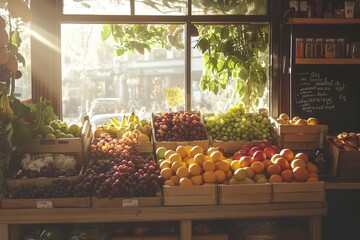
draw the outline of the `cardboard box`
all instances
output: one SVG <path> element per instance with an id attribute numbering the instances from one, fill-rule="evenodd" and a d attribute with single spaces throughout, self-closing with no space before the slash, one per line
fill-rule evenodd
<path id="1" fill-rule="evenodd" d="M 212 185 L 188 186 L 163 186 L 163 206 L 186 206 L 199 205 L 197 206 L 206 205 L 217 205 L 217 185 Z"/>
<path id="2" fill-rule="evenodd" d="M 301 126 L 293 125 L 279 124 L 275 119 L 270 117 L 271 125 L 271 134 L 274 139 L 274 143 L 282 148 L 288 148 L 294 151 L 311 150 L 315 150 L 323 147 L 325 137 L 328 131 L 328 125 L 315 125 Z"/>
<path id="3" fill-rule="evenodd" d="M 265 183 L 263 184 L 242 184 L 228 185 L 220 184 L 218 187 L 218 205 L 243 204 L 266 203 L 271 203 L 271 187 L 270 183 Z"/>
<path id="4" fill-rule="evenodd" d="M 328 140 L 326 140 L 324 144 L 325 159 L 329 162 L 330 167 L 332 176 L 336 177 L 340 179 L 360 179 L 360 151 L 347 151 L 340 149 L 333 143 Z"/>
<path id="5" fill-rule="evenodd" d="M 272 202 L 325 202 L 325 182 L 321 181 L 317 182 L 296 182 L 284 183 L 286 182 L 280 183 L 271 183 L 272 187 Z"/>

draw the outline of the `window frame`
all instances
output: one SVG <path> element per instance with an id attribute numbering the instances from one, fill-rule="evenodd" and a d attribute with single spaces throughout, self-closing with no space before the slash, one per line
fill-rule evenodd
<path id="1" fill-rule="evenodd" d="M 41 35 L 52 45 L 50 46 L 45 44 L 34 37 L 31 38 L 32 84 L 32 97 L 33 101 L 37 101 L 42 97 L 49 100 L 52 104 L 55 112 L 62 119 L 62 88 L 61 65 L 61 52 L 55 49 L 61 49 L 61 35 L 60 28 L 61 24 L 72 23 L 122 23 L 133 24 L 140 23 L 159 24 L 164 23 L 181 24 L 185 24 L 185 49 L 186 53 L 185 62 L 185 106 L 186 110 L 191 110 L 191 43 L 190 24 L 228 24 L 257 23 L 261 24 L 266 23 L 270 24 L 270 37 L 269 88 L 269 115 L 277 115 L 281 110 L 281 90 L 279 46 L 280 20 L 282 1 L 274 1 L 268 0 L 268 15 L 222 15 L 200 16 L 196 15 L 172 16 L 142 16 L 128 15 L 124 16 L 112 15 L 67 15 L 62 13 L 63 0 L 31 0 L 31 8 L 33 15 L 33 19 L 31 26 L 36 31 L 40 31 Z M 188 8 L 188 12 L 191 13 L 191 0 L 189 0 Z"/>

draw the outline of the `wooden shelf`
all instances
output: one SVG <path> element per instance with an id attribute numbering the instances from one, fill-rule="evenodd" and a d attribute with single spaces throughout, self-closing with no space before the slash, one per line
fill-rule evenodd
<path id="1" fill-rule="evenodd" d="M 294 18 L 288 20 L 287 24 L 308 24 L 312 25 L 317 24 L 339 25 L 360 25 L 360 18 L 345 19 L 335 18 Z"/>
<path id="2" fill-rule="evenodd" d="M 342 65 L 340 64 L 351 65 L 360 64 L 360 58 L 296 58 L 295 60 L 295 64 L 333 64 Z"/>

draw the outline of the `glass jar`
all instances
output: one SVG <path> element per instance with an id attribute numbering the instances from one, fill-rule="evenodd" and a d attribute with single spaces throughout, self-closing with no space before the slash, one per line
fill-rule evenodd
<path id="1" fill-rule="evenodd" d="M 305 44 L 305 58 L 313 58 L 314 56 L 314 49 L 315 43 L 313 38 L 307 38 Z"/>
<path id="2" fill-rule="evenodd" d="M 320 38 L 316 38 L 315 41 L 315 48 L 314 57 L 317 58 L 324 58 L 324 39 Z"/>
<path id="3" fill-rule="evenodd" d="M 346 46 L 345 39 L 343 38 L 338 38 L 336 41 L 336 58 L 344 58 L 346 54 Z"/>
<path id="4" fill-rule="evenodd" d="M 329 39 L 326 39 L 325 44 L 325 57 L 328 58 L 335 58 L 335 47 L 336 49 L 335 43 L 335 39 L 331 39 L 333 38 Z"/>
<path id="5" fill-rule="evenodd" d="M 352 47 L 352 58 L 360 58 L 360 42 L 353 42 Z"/>
<path id="6" fill-rule="evenodd" d="M 305 46 L 305 42 L 304 38 L 296 38 L 296 54 L 295 52 L 296 58 L 304 58 Z"/>

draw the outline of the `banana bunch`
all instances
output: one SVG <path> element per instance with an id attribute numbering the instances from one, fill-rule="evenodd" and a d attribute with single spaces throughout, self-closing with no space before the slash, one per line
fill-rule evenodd
<path id="1" fill-rule="evenodd" d="M 8 96 L 9 95 L 1 95 L 0 98 L 0 111 L 3 111 L 7 117 L 11 120 L 15 119 L 14 118 L 14 112 L 10 105 L 10 100 Z"/>
<path id="2" fill-rule="evenodd" d="M 140 142 L 146 142 L 150 141 L 152 129 L 151 125 L 149 120 L 145 119 L 140 119 L 134 112 L 128 117 L 123 115 L 121 120 L 116 119 L 115 117 L 111 117 L 109 122 L 105 124 L 98 126 L 94 132 L 94 137 L 98 137 L 102 134 L 106 133 L 113 137 L 115 137 L 119 139 L 127 135 L 123 135 L 128 132 L 136 133 Z"/>

